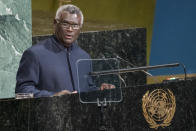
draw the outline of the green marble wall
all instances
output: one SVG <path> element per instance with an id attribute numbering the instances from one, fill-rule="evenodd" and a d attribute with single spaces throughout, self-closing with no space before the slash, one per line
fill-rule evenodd
<path id="1" fill-rule="evenodd" d="M 32 45 L 32 21 L 31 4 L 31 0 L 0 0 L 0 98 L 3 98 L 14 97 L 15 93 L 16 74 L 18 67 L 20 59 L 24 50 Z"/>

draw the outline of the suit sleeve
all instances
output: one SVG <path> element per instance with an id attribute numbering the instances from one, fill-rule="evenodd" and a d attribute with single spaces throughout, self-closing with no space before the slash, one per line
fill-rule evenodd
<path id="1" fill-rule="evenodd" d="M 30 50 L 26 50 L 23 54 L 23 55 L 21 59 L 20 63 L 16 77 L 16 86 L 15 93 L 33 93 L 34 95 L 34 97 L 44 97 L 51 96 L 55 93 L 54 92 L 50 92 L 46 90 L 40 90 L 36 87 L 39 83 L 39 64 L 38 59 L 37 59 L 35 54 Z"/>

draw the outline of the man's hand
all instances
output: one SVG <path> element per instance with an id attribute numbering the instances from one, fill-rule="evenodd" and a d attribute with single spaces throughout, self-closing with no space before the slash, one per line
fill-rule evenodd
<path id="1" fill-rule="evenodd" d="M 77 91 L 71 92 L 67 90 L 63 90 L 61 91 L 56 93 L 52 96 L 60 96 L 69 94 L 73 94 L 77 93 Z"/>
<path id="2" fill-rule="evenodd" d="M 115 85 L 104 83 L 103 82 L 100 88 L 100 90 L 111 89 L 117 88 L 114 86 Z"/>

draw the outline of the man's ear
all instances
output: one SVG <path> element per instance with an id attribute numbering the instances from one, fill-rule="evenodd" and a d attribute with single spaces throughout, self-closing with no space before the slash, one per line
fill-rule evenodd
<path id="1" fill-rule="evenodd" d="M 54 25 L 58 23 L 57 22 L 56 19 L 53 19 L 53 23 Z"/>
<path id="2" fill-rule="evenodd" d="M 53 23 L 53 27 L 55 33 L 57 29 L 57 22 L 54 18 Z"/>

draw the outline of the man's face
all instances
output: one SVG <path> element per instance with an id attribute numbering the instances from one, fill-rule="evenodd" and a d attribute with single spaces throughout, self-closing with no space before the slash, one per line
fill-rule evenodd
<path id="1" fill-rule="evenodd" d="M 80 33 L 80 26 L 81 16 L 76 14 L 70 14 L 69 12 L 65 11 L 61 13 L 61 15 L 60 19 L 55 21 L 55 27 L 56 35 L 59 41 L 63 43 L 65 47 L 70 47 L 73 42 L 77 39 Z"/>

